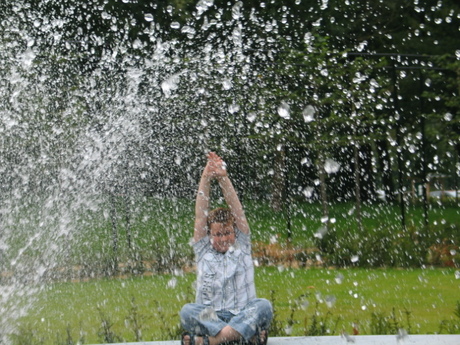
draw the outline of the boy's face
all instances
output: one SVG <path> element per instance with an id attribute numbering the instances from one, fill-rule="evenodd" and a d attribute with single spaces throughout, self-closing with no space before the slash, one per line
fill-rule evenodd
<path id="1" fill-rule="evenodd" d="M 234 245 L 236 238 L 235 232 L 232 223 L 210 223 L 210 233 L 211 243 L 214 249 L 218 252 L 223 253 L 227 252 L 230 247 Z"/>

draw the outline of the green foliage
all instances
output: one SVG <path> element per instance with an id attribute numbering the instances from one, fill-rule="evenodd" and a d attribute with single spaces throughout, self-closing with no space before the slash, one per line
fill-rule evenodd
<path id="1" fill-rule="evenodd" d="M 80 328 L 79 337 L 77 337 L 77 340 L 74 340 L 74 337 L 72 333 L 73 330 L 72 330 L 70 325 L 67 325 L 64 335 L 60 334 L 57 334 L 55 345 L 80 345 L 85 343 L 85 340 L 83 334 L 83 332 Z"/>
<path id="2" fill-rule="evenodd" d="M 159 301 L 155 301 L 156 307 L 156 312 L 155 319 L 159 321 L 160 324 L 159 327 L 161 331 L 161 339 L 178 339 L 182 332 L 182 328 L 180 327 L 180 323 L 177 319 L 177 310 L 165 310 L 162 306 Z"/>
<path id="3" fill-rule="evenodd" d="M 14 345 L 42 345 L 45 343 L 41 335 L 30 325 L 21 325 L 16 333 L 11 335 L 12 341 Z"/>
<path id="4" fill-rule="evenodd" d="M 113 329 L 114 324 L 112 321 L 111 317 L 109 316 L 99 308 L 98 308 L 100 319 L 100 323 L 101 325 L 97 334 L 101 343 L 115 343 L 122 342 L 123 340 L 120 336 L 115 333 Z"/>
<path id="5" fill-rule="evenodd" d="M 283 334 L 285 334 L 283 328 L 283 322 L 279 317 L 277 306 L 278 305 L 277 300 L 277 294 L 276 290 L 270 290 L 270 300 L 272 304 L 273 310 L 273 317 L 270 329 L 270 333 L 274 336 L 279 336 Z"/>
<path id="6" fill-rule="evenodd" d="M 145 326 L 145 323 L 149 321 L 150 317 L 144 315 L 139 312 L 139 307 L 136 302 L 134 296 L 131 300 L 131 307 L 128 314 L 125 319 L 127 326 L 133 331 L 135 341 L 138 342 L 142 341 L 143 339 L 142 331 Z"/>
<path id="7" fill-rule="evenodd" d="M 446 319 L 441 321 L 439 327 L 439 333 L 443 333 L 456 334 L 460 332 L 460 301 L 457 301 L 456 306 L 453 313 L 456 318 L 457 319 L 446 320 Z"/>
<path id="8" fill-rule="evenodd" d="M 395 308 L 393 308 L 389 316 L 384 313 L 378 312 L 374 312 L 371 314 L 370 329 L 370 334 L 397 334 L 402 328 L 409 334 L 411 334 L 412 327 L 411 324 L 411 312 L 407 310 L 403 311 L 407 322 L 404 325 L 404 322 L 398 318 Z"/>
<path id="9" fill-rule="evenodd" d="M 459 247 L 460 239 L 457 224 L 444 224 L 444 225 L 430 226 L 421 231 L 419 227 L 411 226 L 403 230 L 396 231 L 390 228 L 380 227 L 373 229 L 347 230 L 348 236 L 339 236 L 336 229 L 331 230 L 323 237 L 317 240 L 317 245 L 328 263 L 340 266 L 381 267 L 419 267 L 425 265 L 455 266 L 458 258 L 456 253 Z M 352 257 L 359 259 L 353 263 Z"/>

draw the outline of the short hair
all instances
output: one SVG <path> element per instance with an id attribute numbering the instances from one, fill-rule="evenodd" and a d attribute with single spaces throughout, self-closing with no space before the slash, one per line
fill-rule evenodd
<path id="1" fill-rule="evenodd" d="M 207 217 L 207 222 L 208 232 L 210 229 L 210 225 L 214 223 L 219 223 L 226 224 L 231 223 L 233 227 L 235 223 L 235 219 L 230 209 L 222 207 L 210 211 Z"/>

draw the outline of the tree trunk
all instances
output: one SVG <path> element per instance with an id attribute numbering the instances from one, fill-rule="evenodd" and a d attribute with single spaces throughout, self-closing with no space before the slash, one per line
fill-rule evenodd
<path id="1" fill-rule="evenodd" d="M 388 144 L 386 140 L 377 140 L 376 144 L 378 156 L 381 174 L 381 179 L 382 187 L 384 191 L 386 196 L 386 200 L 391 202 L 395 201 L 395 187 L 392 175 L 392 167 L 390 154 L 388 150 Z"/>
<path id="2" fill-rule="evenodd" d="M 327 190 L 326 177 L 326 173 L 324 165 L 325 165 L 325 161 L 323 157 L 320 157 L 319 162 L 318 169 L 320 181 L 320 190 L 321 194 L 322 210 L 322 215 L 325 220 L 326 220 L 325 223 L 327 231 L 329 231 L 329 216 L 328 199 Z"/>
<path id="3" fill-rule="evenodd" d="M 271 207 L 274 211 L 278 212 L 282 211 L 283 207 L 283 200 L 285 185 L 285 155 L 284 146 L 281 146 L 281 149 L 275 151 L 274 165 L 273 170 L 274 171 L 273 176 L 272 186 Z"/>
<path id="4" fill-rule="evenodd" d="M 359 150 L 357 142 L 353 147 L 354 155 L 354 172 L 355 190 L 356 212 L 356 217 L 358 224 L 359 229 L 363 228 L 362 227 L 361 212 L 361 188 L 360 169 Z"/>

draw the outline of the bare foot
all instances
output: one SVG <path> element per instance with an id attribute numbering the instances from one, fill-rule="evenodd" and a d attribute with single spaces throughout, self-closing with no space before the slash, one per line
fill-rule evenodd
<path id="1" fill-rule="evenodd" d="M 259 343 L 261 344 L 265 344 L 267 339 L 267 330 L 261 330 L 259 334 Z"/>
<path id="2" fill-rule="evenodd" d="M 250 343 L 254 345 L 258 345 L 265 344 L 267 337 L 267 332 L 266 330 L 262 330 L 259 332 L 260 333 L 255 335 L 251 338 Z"/>
<path id="3" fill-rule="evenodd" d="M 182 344 L 185 345 L 190 345 L 191 341 L 191 339 L 190 335 L 186 334 L 184 336 L 183 334 L 182 340 Z"/>

